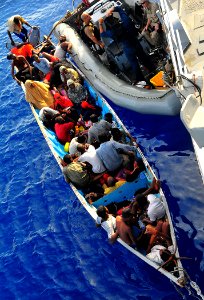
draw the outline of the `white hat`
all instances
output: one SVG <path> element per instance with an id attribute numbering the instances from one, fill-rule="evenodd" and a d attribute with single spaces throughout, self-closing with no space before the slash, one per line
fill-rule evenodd
<path id="1" fill-rule="evenodd" d="M 62 72 L 67 68 L 64 66 L 60 66 L 59 71 Z"/>
<path id="2" fill-rule="evenodd" d="M 74 84 L 74 81 L 72 79 L 68 79 L 67 81 L 67 85 L 69 88 L 70 85 Z"/>

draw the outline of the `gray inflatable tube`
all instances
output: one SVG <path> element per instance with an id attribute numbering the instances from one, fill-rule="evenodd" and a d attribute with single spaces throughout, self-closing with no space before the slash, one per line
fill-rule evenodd
<path id="1" fill-rule="evenodd" d="M 174 115 L 179 114 L 181 107 L 181 103 L 179 98 L 176 94 L 174 90 L 170 89 L 164 90 L 149 90 L 129 85 L 128 83 L 120 79 L 109 71 L 92 53 L 84 43 L 74 29 L 62 22 L 61 24 L 57 25 L 54 31 L 55 36 L 58 37 L 62 34 L 66 35 L 68 41 L 72 42 L 72 57 L 80 70 L 97 90 L 117 105 L 144 114 Z"/>

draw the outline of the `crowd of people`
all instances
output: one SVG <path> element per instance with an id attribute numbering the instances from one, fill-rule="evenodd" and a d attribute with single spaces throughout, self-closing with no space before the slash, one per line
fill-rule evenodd
<path id="1" fill-rule="evenodd" d="M 111 244 L 115 242 L 119 238 L 127 244 L 145 255 L 149 259 L 155 263 L 169 271 L 172 271 L 176 265 L 176 259 L 174 254 L 174 250 L 170 232 L 170 227 L 161 195 L 159 194 L 160 186 L 160 182 L 154 178 L 150 187 L 141 193 L 136 192 L 135 197 L 129 202 L 128 206 L 118 210 L 114 215 L 110 213 L 107 206 L 100 205 L 97 209 L 96 227 L 103 226 L 108 235 L 108 239 Z"/>
<path id="2" fill-rule="evenodd" d="M 23 26 L 25 24 L 30 27 L 32 26 L 20 16 L 13 16 L 8 33 L 14 47 L 6 58 L 11 61 L 11 71 L 13 79 L 19 84 L 24 83 L 26 100 L 39 110 L 39 116 L 45 127 L 55 132 L 57 140 L 63 145 L 68 145 L 68 152 L 61 161 L 65 180 L 74 184 L 83 194 L 88 203 L 92 204 L 100 198 L 114 191 L 127 182 L 134 181 L 145 168 L 142 159 L 137 156 L 136 145 L 131 137 L 118 127 L 111 113 L 102 114 L 102 110 L 97 104 L 83 83 L 83 79 L 77 71 L 66 60 L 66 53 L 72 53 L 72 44 L 66 41 L 66 36 L 60 35 L 58 44 L 55 49 L 48 39 L 38 48 L 34 48 L 27 40 L 27 32 Z M 113 217 L 106 206 L 98 206 L 97 211 L 98 217 L 96 221 L 97 226 L 103 225 L 107 231 L 109 240 L 112 244 L 119 237 L 127 244 L 145 253 L 149 259 L 162 266 L 168 260 L 172 263 L 173 251 L 169 225 L 161 197 L 159 193 L 159 183 L 154 179 L 149 189 L 135 196 L 128 206 L 118 211 Z M 95 36 L 95 31 L 90 22 L 90 16 L 84 13 L 82 17 L 85 34 L 103 50 L 104 44 L 99 38 Z M 24 42 L 20 45 L 16 46 L 11 36 L 12 31 Z M 144 30 L 147 31 L 148 27 L 153 25 L 156 31 L 157 20 L 152 21 L 150 16 Z M 102 37 L 106 37 L 102 28 L 100 32 Z M 143 1 L 143 5 L 147 5 L 150 1 Z M 132 34 L 130 26 L 128 34 Z M 154 8 L 147 6 L 150 11 Z M 144 55 L 139 58 L 145 60 Z M 100 20 L 100 26 L 104 20 Z M 141 53 L 138 45 L 138 53 Z M 108 12 L 113 13 L 113 9 Z"/>

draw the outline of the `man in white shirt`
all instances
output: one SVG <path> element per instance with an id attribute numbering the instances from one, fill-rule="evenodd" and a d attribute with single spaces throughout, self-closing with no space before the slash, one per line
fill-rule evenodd
<path id="1" fill-rule="evenodd" d="M 97 155 L 95 147 L 91 145 L 85 144 L 87 145 L 81 144 L 80 143 L 77 147 L 77 151 L 78 151 L 82 152 L 83 150 L 82 149 L 86 150 L 85 151 L 78 159 L 79 162 L 87 162 L 91 164 L 93 173 L 98 174 L 104 172 L 106 169 L 98 155 Z"/>
<path id="2" fill-rule="evenodd" d="M 159 198 L 158 194 L 149 194 L 147 197 L 147 199 L 149 203 L 148 209 L 147 210 L 147 214 L 151 222 L 155 222 L 155 221 L 164 217 L 166 212 L 162 200 L 161 202 L 161 198 Z"/>
<path id="3" fill-rule="evenodd" d="M 71 141 L 69 145 L 69 154 L 76 154 L 81 155 L 81 152 L 77 151 L 77 146 L 80 144 L 85 144 L 87 140 L 87 137 L 84 135 L 79 135 L 78 137 L 74 137 Z"/>
<path id="4" fill-rule="evenodd" d="M 152 247 L 151 252 L 146 255 L 147 258 L 159 265 L 161 265 L 170 258 L 171 254 L 173 254 L 173 247 L 171 246 L 168 247 L 168 249 L 165 247 L 161 245 L 156 245 Z"/>
<path id="5" fill-rule="evenodd" d="M 116 229 L 116 220 L 109 212 L 108 208 L 104 206 L 99 206 L 97 209 L 97 214 L 98 216 L 96 220 L 96 226 L 98 227 L 102 225 L 102 227 L 106 230 L 108 237 L 108 239 L 111 244 L 115 242 L 118 236 L 118 233 Z"/>

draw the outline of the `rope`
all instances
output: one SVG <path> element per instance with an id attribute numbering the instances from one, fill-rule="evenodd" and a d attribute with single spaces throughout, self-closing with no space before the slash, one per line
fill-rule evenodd
<path id="1" fill-rule="evenodd" d="M 195 298 L 200 300 L 200 299 L 204 300 L 204 295 L 202 293 L 200 288 L 196 282 L 191 280 L 190 276 L 184 268 L 175 268 L 175 269 L 172 273 L 179 271 L 183 271 L 185 275 L 185 279 L 186 281 L 184 285 L 184 287 L 188 292 L 188 294 Z M 175 288 L 180 295 L 182 295 L 183 299 L 187 299 L 186 298 L 178 288 L 178 286 L 175 286 L 173 282 L 172 282 Z"/>

